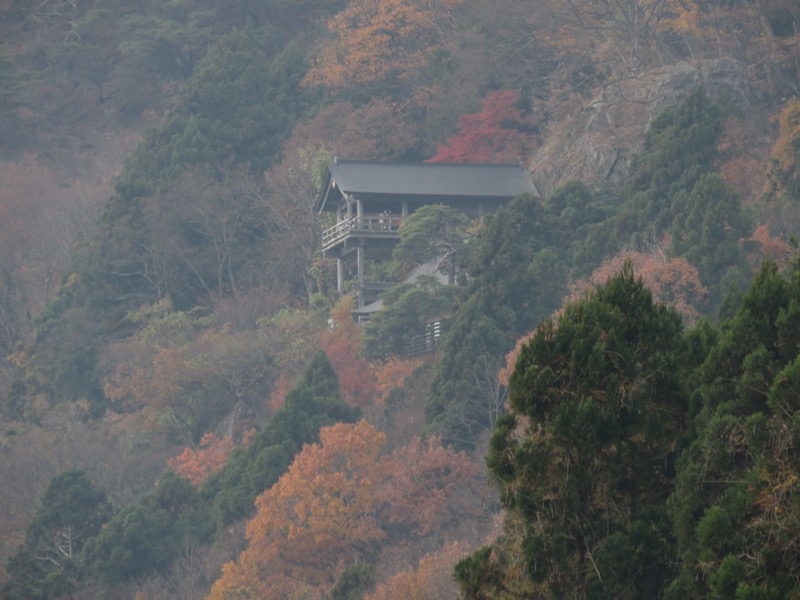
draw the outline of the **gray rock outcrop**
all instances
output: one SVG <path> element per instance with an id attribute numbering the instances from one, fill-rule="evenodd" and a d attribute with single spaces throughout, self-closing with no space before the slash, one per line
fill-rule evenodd
<path id="1" fill-rule="evenodd" d="M 724 95 L 733 103 L 744 108 L 749 106 L 746 64 L 732 58 L 685 62 L 646 71 L 606 85 L 598 96 L 587 102 L 577 114 L 570 114 L 548 127 L 547 138 L 530 163 L 531 178 L 541 194 L 546 196 L 565 181 L 578 178 L 590 185 L 599 185 L 621 183 L 627 175 L 632 156 L 638 149 L 653 118 L 661 112 L 676 105 L 698 85 L 703 86 L 710 97 L 717 98 Z"/>

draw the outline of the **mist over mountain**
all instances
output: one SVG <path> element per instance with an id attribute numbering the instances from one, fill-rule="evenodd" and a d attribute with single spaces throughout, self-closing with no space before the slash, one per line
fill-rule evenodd
<path id="1" fill-rule="evenodd" d="M 0 545 L 2 598 L 450 598 L 786 598 L 800 592 L 795 533 L 798 528 L 798 229 L 800 225 L 800 9 L 794 0 L 629 0 L 610 2 L 535 0 L 273 0 L 221 3 L 204 0 L 0 1 Z M 385 284 L 381 311 L 356 324 L 350 297 L 362 282 L 319 250 L 323 232 L 335 222 L 313 208 L 332 160 L 521 163 L 539 194 L 516 197 L 495 213 L 478 220 L 436 204 L 404 216 L 396 248 L 362 265 L 369 281 Z M 431 352 L 410 352 L 419 330 L 434 321 L 441 327 Z M 436 254 L 449 271 L 409 279 L 409 274 Z"/>

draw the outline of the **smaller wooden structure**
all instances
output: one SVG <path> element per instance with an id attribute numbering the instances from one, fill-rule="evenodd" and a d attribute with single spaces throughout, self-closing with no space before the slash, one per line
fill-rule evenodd
<path id="1" fill-rule="evenodd" d="M 345 294 L 345 273 L 355 254 L 356 285 L 353 291 L 359 309 L 376 300 L 385 287 L 385 282 L 366 282 L 364 262 L 368 250 L 372 260 L 384 260 L 390 257 L 391 251 L 398 239 L 403 220 L 422 206 L 442 203 L 473 217 L 481 217 L 496 210 L 515 196 L 526 193 L 537 195 L 536 189 L 520 164 L 499 164 L 410 163 L 400 162 L 333 160 L 328 166 L 321 192 L 316 203 L 317 213 L 331 212 L 336 214 L 335 224 L 323 231 L 321 245 L 324 255 L 337 259 L 337 287 L 340 295 Z"/>

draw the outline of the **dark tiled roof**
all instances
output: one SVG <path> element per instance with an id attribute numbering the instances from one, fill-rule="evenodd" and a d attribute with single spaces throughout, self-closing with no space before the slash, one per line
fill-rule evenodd
<path id="1" fill-rule="evenodd" d="M 465 164 L 443 163 L 413 163 L 336 160 L 328 166 L 326 185 L 319 199 L 318 208 L 322 209 L 329 192 L 332 179 L 339 191 L 349 194 L 372 194 L 414 196 L 445 196 L 487 198 L 510 198 L 525 193 L 537 193 L 525 170 L 519 164 Z"/>

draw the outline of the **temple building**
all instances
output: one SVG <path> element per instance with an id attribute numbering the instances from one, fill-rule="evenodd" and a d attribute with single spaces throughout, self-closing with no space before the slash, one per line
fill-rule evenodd
<path id="1" fill-rule="evenodd" d="M 526 172 L 520 164 L 407 163 L 399 162 L 334 160 L 328 167 L 323 186 L 316 204 L 317 214 L 335 213 L 335 223 L 323 231 L 321 248 L 325 256 L 335 258 L 337 262 L 337 288 L 340 295 L 351 294 L 356 298 L 356 312 L 368 313 L 385 288 L 397 282 L 370 281 L 365 264 L 369 261 L 380 263 L 389 259 L 398 240 L 403 220 L 423 205 L 444 204 L 473 217 L 479 218 L 496 210 L 516 196 L 522 194 L 538 194 Z M 421 265 L 420 269 L 435 270 L 435 265 Z M 346 281 L 352 281 L 350 288 L 346 287 Z"/>

